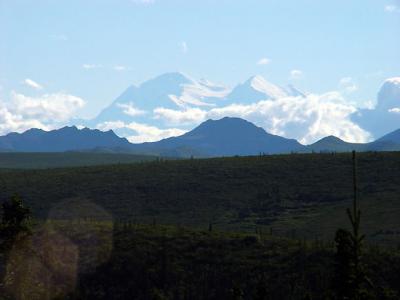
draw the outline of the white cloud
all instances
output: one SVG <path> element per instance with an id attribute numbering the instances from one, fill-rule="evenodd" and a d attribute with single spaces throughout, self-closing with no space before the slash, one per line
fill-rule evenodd
<path id="1" fill-rule="evenodd" d="M 112 68 L 116 71 L 125 71 L 129 69 L 128 67 L 121 65 L 116 65 Z"/>
<path id="2" fill-rule="evenodd" d="M 303 76 L 303 72 L 300 70 L 294 69 L 290 71 L 290 78 L 294 80 L 301 79 Z"/>
<path id="3" fill-rule="evenodd" d="M 83 64 L 82 67 L 87 70 L 91 69 L 102 68 L 102 65 L 100 64 Z"/>
<path id="4" fill-rule="evenodd" d="M 301 142 L 307 144 L 329 135 L 334 135 L 350 142 L 364 142 L 369 140 L 372 136 L 350 120 L 350 115 L 357 110 L 356 108 L 348 104 L 339 93 L 334 92 L 318 95 L 311 94 L 306 97 L 288 97 L 282 98 L 272 101 L 262 101 L 249 105 L 239 105 L 235 104 L 221 108 L 214 108 L 207 113 L 208 117 L 217 118 L 225 116 L 232 116 L 241 117 L 253 122 L 267 131 L 271 133 L 297 139 Z"/>
<path id="5" fill-rule="evenodd" d="M 390 13 L 398 13 L 400 12 L 400 8 L 398 6 L 394 5 L 387 5 L 384 7 L 384 11 Z"/>
<path id="6" fill-rule="evenodd" d="M 55 128 L 72 117 L 75 112 L 84 105 L 84 101 L 81 98 L 62 93 L 44 95 L 36 98 L 26 96 L 12 91 L 10 102 L 7 102 L 0 100 L 0 134 L 6 134 L 10 132 L 22 132 L 32 128 L 38 128 L 48 130 Z"/>
<path id="7" fill-rule="evenodd" d="M 13 113 L 5 106 L 4 102 L 0 102 L 0 134 L 2 135 L 7 134 L 11 132 L 22 132 L 27 130 L 31 128 L 38 128 L 47 130 L 50 128 L 38 120 L 32 119 L 27 119 L 22 116 Z"/>
<path id="8" fill-rule="evenodd" d="M 102 131 L 114 130 L 118 129 L 122 129 L 126 127 L 125 123 L 121 121 L 106 121 L 108 122 L 104 122 L 96 125 L 97 129 L 101 130 Z"/>
<path id="9" fill-rule="evenodd" d="M 181 47 L 182 53 L 185 54 L 188 52 L 188 46 L 186 42 L 184 41 L 182 41 L 180 45 Z"/>
<path id="10" fill-rule="evenodd" d="M 36 82 L 31 79 L 28 78 L 24 80 L 24 83 L 25 85 L 37 90 L 42 90 L 43 88 L 40 84 Z"/>
<path id="11" fill-rule="evenodd" d="M 209 110 L 196 108 L 183 110 L 175 110 L 163 108 L 158 108 L 154 110 L 154 118 L 162 120 L 167 124 L 179 127 L 179 125 L 196 125 L 209 118 L 218 119 L 226 116 L 243 118 L 252 122 L 259 126 L 263 127 L 267 132 L 291 138 L 296 138 L 301 142 L 307 144 L 312 143 L 319 139 L 329 135 L 334 135 L 347 141 L 352 142 L 364 142 L 371 139 L 370 134 L 351 121 L 350 115 L 357 110 L 353 105 L 348 104 L 340 93 L 336 92 L 331 92 L 320 95 L 311 94 L 304 97 L 283 97 L 273 100 L 267 100 L 247 105 L 235 104 L 218 108 L 213 108 Z"/>
<path id="12" fill-rule="evenodd" d="M 121 121 L 115 121 L 113 122 L 105 122 L 97 125 L 97 128 L 101 130 L 116 130 L 121 129 L 133 131 L 135 133 L 132 135 L 128 135 L 127 138 L 130 142 L 134 143 L 151 142 L 158 141 L 169 137 L 178 136 L 183 134 L 187 131 L 177 128 L 173 128 L 161 129 L 157 127 L 141 123 L 131 122 L 133 123 L 125 123 Z"/>
<path id="13" fill-rule="evenodd" d="M 31 97 L 20 94 L 13 91 L 11 94 L 11 102 L 9 109 L 13 114 L 21 116 L 24 118 L 29 119 L 39 120 L 42 122 L 64 122 L 73 116 L 76 111 L 85 105 L 85 101 L 81 98 L 63 93 L 47 94 L 37 97 Z"/>
<path id="14" fill-rule="evenodd" d="M 397 108 L 392 108 L 387 111 L 390 113 L 400 114 L 400 108 L 396 107 Z"/>
<path id="15" fill-rule="evenodd" d="M 271 61 L 269 58 L 262 58 L 256 63 L 259 65 L 267 65 L 272 62 Z"/>
<path id="16" fill-rule="evenodd" d="M 125 114 L 133 117 L 142 115 L 146 114 L 146 111 L 136 108 L 133 103 L 125 104 L 121 103 L 117 103 L 117 106 L 123 109 L 123 113 Z"/>
<path id="17" fill-rule="evenodd" d="M 191 108 L 181 111 L 159 107 L 154 110 L 154 119 L 160 119 L 164 120 L 167 124 L 172 125 L 183 125 L 194 124 L 199 123 L 205 120 L 207 116 L 207 112 L 198 108 Z"/>
<path id="18" fill-rule="evenodd" d="M 352 93 L 358 90 L 358 86 L 357 85 L 352 77 L 343 77 L 345 78 L 341 78 L 339 82 L 339 88 L 343 90 L 347 93 Z"/>

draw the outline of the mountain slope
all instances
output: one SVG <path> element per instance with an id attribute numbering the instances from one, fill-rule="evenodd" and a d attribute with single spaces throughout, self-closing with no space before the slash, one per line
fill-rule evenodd
<path id="1" fill-rule="evenodd" d="M 126 90 L 107 107 L 95 118 L 91 120 L 81 122 L 84 126 L 95 127 L 104 122 L 121 121 L 126 123 L 135 122 L 139 122 L 159 126 L 163 126 L 162 122 L 152 117 L 154 109 L 160 107 L 178 110 L 193 107 L 213 107 L 218 100 L 224 97 L 229 93 L 229 89 L 223 86 L 216 85 L 206 80 L 194 80 L 183 74 L 178 72 L 172 72 L 163 74 L 157 77 L 144 82 L 139 86 L 131 86 Z"/>
<path id="2" fill-rule="evenodd" d="M 185 147 L 188 149 L 195 149 L 210 156 L 256 155 L 263 153 L 288 153 L 292 151 L 298 151 L 304 147 L 295 140 L 288 139 L 267 133 L 264 129 L 260 128 L 249 122 L 239 118 L 232 118 L 226 117 L 219 120 L 209 120 L 203 123 L 191 131 L 181 136 L 165 139 L 158 142 L 150 143 L 145 143 L 141 145 L 136 145 L 137 148 L 144 148 L 175 149 Z"/>
<path id="3" fill-rule="evenodd" d="M 359 152 L 372 151 L 400 151 L 400 129 L 375 141 L 368 143 L 349 143 L 342 140 L 336 137 L 332 136 L 326 137 L 320 140 L 313 144 L 309 145 L 305 147 L 306 152 L 349 152 L 354 150 Z"/>
<path id="4" fill-rule="evenodd" d="M 367 144 L 348 143 L 334 136 L 330 136 L 323 138 L 313 144 L 307 146 L 306 149 L 310 152 L 349 152 L 354 150 L 359 151 L 365 151 L 367 147 Z"/>
<path id="5" fill-rule="evenodd" d="M 303 97 L 306 95 L 300 91 L 292 85 L 290 85 L 285 88 L 280 87 L 268 81 L 263 77 L 258 75 L 250 78 L 245 82 L 236 86 L 232 91 L 232 92 L 228 94 L 224 100 L 225 103 L 230 104 L 238 103 L 243 104 L 252 104 L 259 101 L 266 100 L 274 100 L 285 97 Z"/>
<path id="6" fill-rule="evenodd" d="M 74 126 L 72 127 L 65 127 L 57 130 L 49 131 L 45 131 L 38 129 L 31 129 L 21 134 L 17 133 L 11 133 L 5 136 L 0 137 L 0 148 L 2 151 L 29 152 L 56 152 L 84 150 L 103 147 L 110 148 L 129 148 L 131 144 L 124 138 L 120 138 L 112 131 L 103 132 L 98 130 L 93 130 L 86 128 L 80 130 Z"/>
<path id="7" fill-rule="evenodd" d="M 384 142 L 391 142 L 395 143 L 400 144 L 400 129 L 399 129 L 385 135 L 377 140 L 377 141 Z"/>

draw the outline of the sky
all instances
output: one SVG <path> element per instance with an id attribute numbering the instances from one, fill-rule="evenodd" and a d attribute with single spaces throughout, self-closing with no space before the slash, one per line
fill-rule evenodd
<path id="1" fill-rule="evenodd" d="M 232 87 L 258 74 L 279 85 L 291 83 L 303 91 L 320 94 L 337 90 L 351 104 L 361 108 L 373 104 L 384 79 L 400 76 L 400 0 L 344 0 L 326 1 L 304 0 L 201 0 L 41 0 L 0 0 L 0 113 L 1 134 L 54 120 L 58 123 L 74 118 L 93 118 L 131 84 L 139 84 L 164 72 L 179 71 L 197 78 L 203 78 Z M 33 102 L 40 98 L 40 108 Z M 43 116 L 42 110 L 50 112 Z M 14 126 L 5 126 L 6 121 Z"/>

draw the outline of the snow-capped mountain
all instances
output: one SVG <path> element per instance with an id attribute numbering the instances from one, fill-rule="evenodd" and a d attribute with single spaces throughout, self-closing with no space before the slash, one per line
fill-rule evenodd
<path id="1" fill-rule="evenodd" d="M 280 87 L 269 82 L 261 76 L 255 76 L 231 89 L 225 86 L 213 83 L 205 79 L 195 80 L 181 73 L 166 73 L 143 83 L 139 86 L 130 86 L 94 119 L 84 123 L 83 125 L 94 127 L 101 123 L 118 121 L 127 122 L 143 122 L 157 126 L 161 126 L 160 121 L 152 117 L 153 111 L 157 108 L 161 108 L 182 111 L 195 108 L 207 110 L 216 107 L 224 106 L 235 103 L 248 104 L 263 100 L 272 100 L 289 96 L 304 96 L 304 94 L 291 85 L 286 88 Z"/>
<path id="2" fill-rule="evenodd" d="M 229 104 L 235 103 L 244 104 L 249 104 L 263 100 L 272 100 L 282 98 L 288 96 L 290 92 L 269 82 L 261 76 L 254 76 L 249 79 L 245 82 L 236 86 L 229 95 L 226 96 L 225 102 Z"/>
<path id="3" fill-rule="evenodd" d="M 167 73 L 147 81 L 137 87 L 133 85 L 128 88 L 94 119 L 85 125 L 95 126 L 101 123 L 114 121 L 131 122 L 144 122 L 147 124 L 159 123 L 151 117 L 153 110 L 159 107 L 177 110 L 182 110 L 194 107 L 208 108 L 216 106 L 216 102 L 220 99 L 224 98 L 231 90 L 223 86 L 217 85 L 203 79 L 197 81 L 181 73 Z"/>

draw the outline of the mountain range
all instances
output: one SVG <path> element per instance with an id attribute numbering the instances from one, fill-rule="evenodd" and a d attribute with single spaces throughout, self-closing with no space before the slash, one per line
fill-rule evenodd
<path id="1" fill-rule="evenodd" d="M 5 136 L 0 137 L 0 152 L 54 152 L 77 151 L 98 148 L 129 148 L 131 144 L 124 138 L 119 137 L 112 131 L 103 132 L 99 130 L 95 129 L 94 130 L 86 128 L 79 130 L 76 126 L 64 127 L 58 130 L 46 131 L 39 129 L 31 129 L 20 134 L 18 133 L 11 133 Z"/>
<path id="2" fill-rule="evenodd" d="M 196 80 L 189 76 L 178 72 L 172 72 L 163 74 L 137 85 L 131 85 L 97 115 L 91 119 L 72 119 L 69 125 L 107 130 L 111 129 L 119 136 L 125 137 L 131 142 L 136 143 L 157 141 L 168 137 L 181 135 L 207 119 L 217 119 L 226 116 L 244 117 L 271 132 L 286 132 L 303 141 L 315 141 L 315 136 L 321 137 L 320 133 L 314 131 L 320 127 L 319 106 L 324 111 L 325 132 L 331 132 L 340 137 L 353 135 L 355 140 L 375 139 L 400 127 L 400 77 L 389 78 L 384 81 L 377 96 L 376 104 L 369 104 L 369 108 L 356 108 L 349 104 L 342 105 L 340 93 L 310 94 L 303 92 L 293 85 L 281 86 L 272 83 L 261 76 L 253 76 L 243 82 L 232 87 L 213 83 L 205 79 Z M 323 109 L 328 103 L 332 104 L 329 109 Z M 337 114 L 332 112 L 339 110 Z"/>
<path id="3" fill-rule="evenodd" d="M 111 130 L 106 132 L 86 128 L 80 129 L 74 126 L 50 131 L 45 131 L 38 129 L 31 129 L 23 133 L 13 133 L 0 137 L 0 152 L 50 152 L 85 151 L 118 152 L 148 154 L 154 154 L 163 156 L 184 157 L 194 156 L 199 157 L 239 156 L 256 155 L 261 153 L 270 154 L 280 154 L 294 152 L 304 153 L 311 152 L 346 152 L 354 150 L 359 151 L 400 151 L 400 129 L 384 136 L 374 142 L 363 144 L 348 143 L 334 136 L 326 137 L 311 145 L 302 145 L 298 141 L 270 134 L 263 129 L 245 120 L 238 118 L 225 117 L 219 120 L 207 120 L 192 130 L 178 137 L 172 137 L 155 142 L 132 144 L 127 139 L 119 137 Z"/>
<path id="4" fill-rule="evenodd" d="M 163 74 L 147 81 L 138 86 L 132 84 L 108 106 L 99 113 L 95 118 L 88 120 L 72 120 L 71 125 L 78 125 L 91 128 L 105 128 L 111 124 L 123 124 L 112 128 L 119 136 L 132 136 L 137 133 L 129 126 L 132 122 L 156 127 L 164 130 L 179 124 L 180 128 L 191 129 L 193 123 L 200 123 L 200 116 L 183 118 L 178 123 L 162 113 L 166 111 L 183 112 L 194 109 L 205 110 L 224 107 L 234 104 L 248 105 L 263 100 L 274 100 L 284 97 L 302 97 L 306 95 L 292 85 L 282 87 L 271 83 L 261 76 L 253 76 L 244 82 L 231 88 L 202 79 L 197 80 L 178 72 L 172 72 Z"/>

